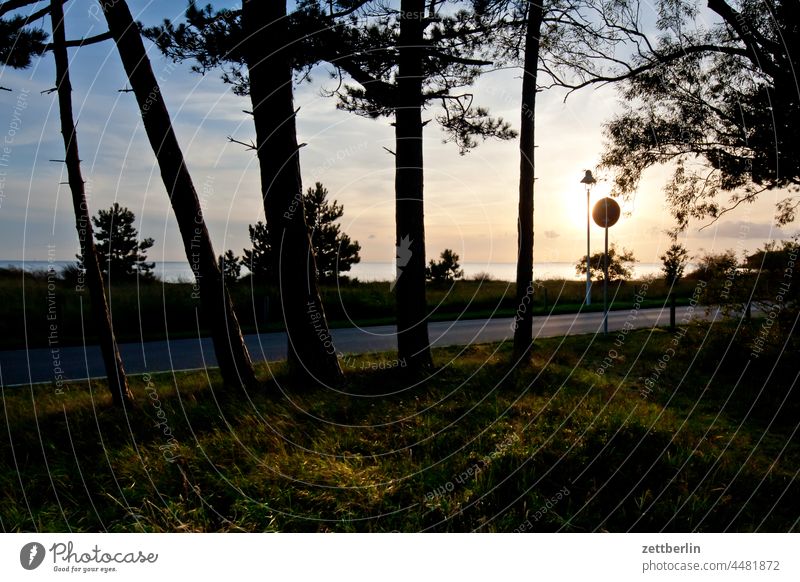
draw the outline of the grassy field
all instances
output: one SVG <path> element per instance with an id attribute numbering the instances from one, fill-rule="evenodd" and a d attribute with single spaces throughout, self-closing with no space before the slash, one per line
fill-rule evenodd
<path id="1" fill-rule="evenodd" d="M 73 285 L 44 273 L 23 275 L 18 271 L 0 269 L 0 350 L 47 346 L 53 320 L 57 325 L 59 346 L 96 343 L 90 301 L 86 292 L 77 293 Z M 197 301 L 192 299 L 192 285 L 185 283 L 152 283 L 114 285 L 110 292 L 110 303 L 117 336 L 123 342 L 197 336 Z M 432 321 L 470 318 L 511 317 L 517 312 L 514 284 L 500 281 L 459 281 L 451 286 L 428 286 L 428 300 Z M 335 327 L 394 324 L 395 299 L 388 282 L 371 282 L 322 288 L 323 300 L 331 325 Z M 279 301 L 276 290 L 263 286 L 251 286 L 247 279 L 232 287 L 232 294 L 243 330 L 247 333 L 276 331 L 284 328 Z M 535 294 L 534 312 L 539 314 L 577 312 L 581 307 L 585 287 L 582 281 L 553 281 L 542 281 Z M 611 284 L 612 309 L 630 308 L 637 285 L 634 281 Z M 663 281 L 653 281 L 641 307 L 662 306 L 668 291 Z M 694 288 L 690 281 L 683 281 L 675 291 L 684 304 Z M 594 289 L 592 310 L 602 309 L 602 288 L 598 283 Z M 201 320 L 201 333 L 208 333 Z"/>
<path id="2" fill-rule="evenodd" d="M 261 367 L 262 390 L 245 395 L 221 388 L 217 374 L 176 373 L 133 378 L 137 407 L 126 414 L 111 409 L 103 383 L 75 384 L 59 395 L 51 385 L 3 392 L 4 437 L 0 446 L 0 529 L 7 531 L 500 531 L 799 531 L 800 441 L 796 437 L 800 407 L 797 385 L 798 340 L 777 327 L 763 356 L 748 363 L 749 344 L 760 327 L 749 328 L 732 325 L 637 331 L 622 336 L 554 338 L 537 342 L 533 365 L 515 366 L 507 344 L 435 350 L 436 371 L 426 377 L 408 377 L 388 359 L 354 357 L 343 360 L 348 380 L 344 392 L 292 385 L 281 366 Z"/>

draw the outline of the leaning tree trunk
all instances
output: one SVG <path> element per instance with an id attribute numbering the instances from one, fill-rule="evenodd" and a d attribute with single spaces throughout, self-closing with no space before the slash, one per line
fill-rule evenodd
<path id="1" fill-rule="evenodd" d="M 244 0 L 242 18 L 247 40 L 246 55 L 260 172 L 263 203 L 278 276 L 282 311 L 288 338 L 288 356 L 291 372 L 328 384 L 338 384 L 342 378 L 342 373 L 330 334 L 318 287 L 315 258 L 308 232 L 304 208 L 293 94 L 292 63 L 287 48 L 291 42 L 288 26 L 285 0 Z"/>
<path id="2" fill-rule="evenodd" d="M 56 68 L 58 100 L 62 134 L 65 146 L 65 159 L 83 262 L 86 273 L 86 282 L 91 298 L 92 310 L 96 315 L 94 319 L 100 342 L 100 346 L 113 403 L 118 406 L 133 403 L 133 397 L 128 385 L 126 375 L 115 337 L 95 245 L 93 231 L 86 199 L 84 181 L 82 177 L 76 132 L 74 122 L 71 97 L 71 86 L 65 34 L 62 0 L 51 0 L 50 12 L 52 23 L 54 60 Z"/>
<path id="3" fill-rule="evenodd" d="M 517 313 L 514 326 L 514 356 L 519 359 L 527 359 L 531 356 L 533 316 L 532 311 L 534 294 L 533 275 L 534 222 L 535 112 L 537 75 L 540 41 L 540 29 L 543 18 L 543 5 L 531 2 L 528 6 L 523 72 L 521 115 L 520 146 L 519 212 L 518 223 L 518 256 L 516 278 L 516 295 Z"/>
<path id="4" fill-rule="evenodd" d="M 158 162 L 164 184 L 167 189 L 182 238 L 186 255 L 195 276 L 201 304 L 201 314 L 210 326 L 216 358 L 226 385 L 256 386 L 254 371 L 229 294 L 226 288 L 203 216 L 202 208 L 171 123 L 170 117 L 158 83 L 154 75 L 137 27 L 125 0 L 99 0 L 140 109 L 145 130 Z"/>
<path id="5" fill-rule="evenodd" d="M 427 323 L 427 309 L 425 291 L 425 240 L 423 194 L 423 179 L 422 62 L 425 24 L 420 16 L 425 14 L 425 0 L 402 0 L 398 49 L 397 105 L 395 109 L 396 163 L 395 181 L 397 266 L 395 287 L 397 310 L 398 356 L 412 369 L 422 369 L 432 366 Z"/>

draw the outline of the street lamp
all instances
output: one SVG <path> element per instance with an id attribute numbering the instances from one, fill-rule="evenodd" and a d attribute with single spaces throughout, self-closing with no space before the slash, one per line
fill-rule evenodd
<path id="1" fill-rule="evenodd" d="M 591 277 L 590 254 L 590 221 L 591 217 L 590 198 L 590 192 L 591 186 L 595 184 L 596 180 L 593 176 L 591 170 L 585 170 L 585 177 L 579 182 L 586 185 L 587 205 L 587 243 L 586 266 L 586 297 L 585 302 L 587 306 L 591 304 Z"/>

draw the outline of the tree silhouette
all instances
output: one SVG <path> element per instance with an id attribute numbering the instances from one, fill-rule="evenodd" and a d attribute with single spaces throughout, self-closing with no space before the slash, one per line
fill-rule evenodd
<path id="1" fill-rule="evenodd" d="M 670 300 L 670 326 L 673 330 L 675 326 L 676 295 L 674 287 L 683 276 L 685 268 L 688 262 L 688 251 L 682 244 L 673 243 L 670 247 L 660 258 L 663 264 L 662 268 L 666 282 L 669 287 Z"/>
<path id="2" fill-rule="evenodd" d="M 485 108 L 476 106 L 469 88 L 489 62 L 475 57 L 485 39 L 486 29 L 475 23 L 471 6 L 456 2 L 427 2 L 423 0 L 401 0 L 399 12 L 379 2 L 376 11 L 367 22 L 329 27 L 319 34 L 322 49 L 333 53 L 326 59 L 348 74 L 356 84 L 343 84 L 339 94 L 341 108 L 369 118 L 392 117 L 395 130 L 395 243 L 398 250 L 407 241 L 408 258 L 401 270 L 399 260 L 395 286 L 397 306 L 398 356 L 407 361 L 411 369 L 425 368 L 432 365 L 427 326 L 427 307 L 425 293 L 425 259 L 423 130 L 428 121 L 423 121 L 423 108 L 437 102 L 441 107 L 436 119 L 445 134 L 445 141 L 455 142 L 462 154 L 477 146 L 476 138 L 512 139 L 516 135 L 505 121 L 491 117 Z"/>
<path id="3" fill-rule="evenodd" d="M 332 343 L 320 341 L 320 337 L 330 336 L 327 322 L 318 287 L 316 262 L 308 232 L 304 206 L 298 142 L 296 132 L 296 113 L 293 102 L 293 59 L 290 47 L 297 31 L 288 26 L 286 1 L 259 2 L 254 0 L 242 0 L 242 25 L 245 33 L 244 54 L 249 80 L 249 85 L 265 216 L 271 238 L 280 294 L 281 308 L 287 332 L 289 366 L 293 373 L 324 384 L 340 384 L 344 378 Z"/>
<path id="4" fill-rule="evenodd" d="M 683 277 L 684 271 L 688 261 L 688 251 L 682 244 L 673 243 L 670 247 L 660 258 L 663 264 L 662 269 L 666 281 L 668 285 L 673 286 Z"/>
<path id="5" fill-rule="evenodd" d="M 534 291 L 533 278 L 535 161 L 535 119 L 537 94 L 543 90 L 562 87 L 572 90 L 603 77 L 607 68 L 624 63 L 621 56 L 630 52 L 632 48 L 621 45 L 631 41 L 630 20 L 636 18 L 636 12 L 629 9 L 634 0 L 623 2 L 607 2 L 600 0 L 472 0 L 480 25 L 488 31 L 482 52 L 499 65 L 520 67 L 522 71 L 519 150 L 520 161 L 518 216 L 518 247 L 516 281 L 516 298 L 518 313 L 514 328 L 514 354 L 517 361 L 531 358 L 533 312 L 527 307 L 532 303 Z"/>
<path id="6" fill-rule="evenodd" d="M 146 251 L 153 246 L 154 242 L 152 238 L 139 239 L 138 230 L 134 227 L 135 217 L 133 212 L 116 202 L 108 209 L 99 211 L 92 221 L 96 229 L 94 233 L 98 258 L 102 272 L 110 282 L 130 280 L 137 278 L 152 279 L 154 263 L 147 263 Z M 78 255 L 80 269 L 85 269 L 82 257 Z"/>
<path id="7" fill-rule="evenodd" d="M 64 141 L 69 185 L 72 195 L 73 209 L 75 214 L 81 254 L 86 272 L 86 279 L 95 315 L 95 321 L 112 401 L 117 406 L 130 405 L 133 401 L 112 324 L 111 314 L 105 292 L 101 270 L 102 257 L 94 242 L 94 235 L 90 221 L 84 182 L 81 171 L 77 137 L 72 110 L 71 87 L 62 0 L 51 0 L 50 13 L 52 23 L 54 55 L 56 67 L 58 95 L 62 137 Z"/>
<path id="8" fill-rule="evenodd" d="M 435 283 L 452 283 L 454 280 L 463 278 L 464 273 L 459 264 L 460 256 L 450 249 L 445 249 L 440 256 L 440 261 L 430 260 L 426 272 L 426 279 Z"/>
<path id="9" fill-rule="evenodd" d="M 607 261 L 608 264 L 609 281 L 630 279 L 632 275 L 630 267 L 633 263 L 637 262 L 632 252 L 624 249 L 621 254 L 617 252 L 616 245 L 612 243 L 608 250 L 608 258 L 602 251 L 591 255 L 590 262 L 592 279 L 596 281 L 602 281 L 604 277 L 604 268 Z M 585 275 L 587 266 L 586 254 L 575 265 L 576 273 Z"/>
<path id="10" fill-rule="evenodd" d="M 344 211 L 343 206 L 338 204 L 336 200 L 332 202 L 327 200 L 328 190 L 318 181 L 313 188 L 308 188 L 303 199 L 309 232 L 316 259 L 317 270 L 320 281 L 329 283 L 335 281 L 340 273 L 350 271 L 352 265 L 360 262 L 359 252 L 361 248 L 357 241 L 351 241 L 350 237 L 341 231 L 341 226 L 335 223 L 343 216 Z"/>
<path id="11" fill-rule="evenodd" d="M 250 249 L 243 249 L 243 256 L 241 259 L 241 264 L 250 271 L 254 279 L 261 282 L 274 282 L 275 271 L 274 268 L 274 259 L 267 226 L 264 222 L 259 221 L 254 225 L 248 225 L 250 239 L 252 246 Z"/>
<path id="12" fill-rule="evenodd" d="M 702 281 L 703 302 L 708 305 L 720 305 L 724 311 L 740 312 L 748 302 L 753 290 L 746 276 L 746 272 L 733 249 L 729 249 L 719 253 L 707 252 L 703 253 L 697 260 L 697 269 L 686 276 Z"/>
<path id="13" fill-rule="evenodd" d="M 21 16 L 15 16 L 7 19 L 0 19 L 0 61 L 13 68 L 24 69 L 31 65 L 33 57 L 41 54 L 45 51 L 47 36 L 43 30 L 25 28 L 31 23 L 32 19 Z"/>
<path id="14" fill-rule="evenodd" d="M 688 0 L 660 0 L 659 9 L 664 15 L 653 35 L 642 34 L 642 27 L 631 29 L 639 38 L 639 50 L 621 95 L 625 109 L 606 126 L 608 146 L 601 162 L 615 171 L 615 189 L 624 195 L 634 192 L 644 170 L 656 165 L 669 165 L 674 173 L 664 190 L 680 229 L 685 228 L 691 219 L 715 219 L 738 206 L 755 201 L 765 191 L 782 189 L 782 196 L 777 203 L 777 219 L 782 224 L 793 220 L 800 201 L 796 193 L 800 182 L 800 100 L 795 73 L 800 69 L 800 4 L 794 0 L 780 0 L 776 2 L 709 0 L 707 6 L 717 19 L 717 24 L 699 26 L 694 23 L 694 4 Z"/>
<path id="15" fill-rule="evenodd" d="M 145 130 L 161 171 L 162 180 L 169 196 L 183 242 L 186 256 L 195 275 L 200 297 L 201 314 L 210 326 L 216 358 L 224 380 L 229 386 L 257 386 L 251 359 L 244 342 L 239 324 L 218 263 L 204 218 L 201 205 L 172 125 L 162 92 L 153 72 L 137 26 L 125 0 L 100 0 L 100 4 L 139 107 Z"/>
<path id="16" fill-rule="evenodd" d="M 114 406 L 131 405 L 133 400 L 117 343 L 96 251 L 82 174 L 71 97 L 72 89 L 69 72 L 68 46 L 75 45 L 75 41 L 67 41 L 61 0 L 52 0 L 49 5 L 26 16 L 3 17 L 11 11 L 38 3 L 34 0 L 18 0 L 0 4 L 0 62 L 13 68 L 26 68 L 31 64 L 34 56 L 41 55 L 48 50 L 53 52 L 56 69 L 56 86 L 62 135 L 65 149 L 65 161 L 79 241 L 81 255 L 86 256 L 85 282 L 89 292 L 109 389 Z M 43 30 L 27 28 L 30 24 L 50 14 L 53 36 L 51 44 L 45 44 L 47 36 Z M 83 39 L 86 43 L 94 42 L 89 39 Z"/>
<path id="17" fill-rule="evenodd" d="M 235 284 L 241 275 L 241 266 L 239 257 L 235 256 L 233 250 L 229 249 L 225 254 L 218 257 L 219 266 L 226 284 Z"/>
<path id="18" fill-rule="evenodd" d="M 198 72 L 222 66 L 224 81 L 232 83 L 237 94 L 251 94 L 257 135 L 268 136 L 256 141 L 262 168 L 262 188 L 279 189 L 296 196 L 296 185 L 276 187 L 297 164 L 295 112 L 291 107 L 291 70 L 307 72 L 318 62 L 328 62 L 358 85 L 340 84 L 340 108 L 372 118 L 393 117 L 396 137 L 395 165 L 396 248 L 409 251 L 408 261 L 397 271 L 398 350 L 411 368 L 431 366 L 425 294 L 425 256 L 423 208 L 423 185 L 422 106 L 439 102 L 442 111 L 436 117 L 448 140 L 456 143 L 462 153 L 476 146 L 476 137 L 511 139 L 515 134 L 504 121 L 491 118 L 486 109 L 473 105 L 473 96 L 467 89 L 488 62 L 471 57 L 486 40 L 486 28 L 474 22 L 470 6 L 460 2 L 402 0 L 399 11 L 383 3 L 355 0 L 332 2 L 304 0 L 293 13 L 286 13 L 285 2 L 243 3 L 244 8 L 257 8 L 248 30 L 246 11 L 201 9 L 190 3 L 185 24 L 175 26 L 170 23 L 145 31 L 165 54 L 177 60 L 192 59 Z M 265 71 L 262 84 L 271 89 L 254 96 L 254 71 Z M 252 65 L 248 67 L 247 46 L 254 46 Z M 266 219 L 273 234 L 279 230 L 271 223 L 269 211 Z M 291 254 L 304 246 L 293 244 Z"/>

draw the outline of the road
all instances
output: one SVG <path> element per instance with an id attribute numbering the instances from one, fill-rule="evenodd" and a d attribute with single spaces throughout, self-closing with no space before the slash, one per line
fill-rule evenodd
<path id="1" fill-rule="evenodd" d="M 6 387 L 99 377 L 104 376 L 104 369 L 99 346 L 82 347 L 40 348 L 25 350 L 0 351 L 0 385 Z M 211 338 L 195 338 L 119 344 L 126 371 L 130 374 L 150 373 L 163 371 L 200 369 L 216 365 Z M 504 341 L 513 337 L 513 318 L 498 318 L 485 320 L 464 320 L 448 322 L 430 322 L 429 333 L 432 347 Z M 396 351 L 395 326 L 374 326 L 362 328 L 343 328 L 331 330 L 336 349 L 343 354 Z M 579 314 L 565 314 L 534 318 L 534 336 L 541 337 L 602 333 L 602 313 L 594 312 Z M 646 328 L 668 324 L 669 309 L 649 309 L 616 311 L 609 314 L 609 331 L 622 329 L 627 320 L 634 328 Z M 286 358 L 286 333 L 278 332 L 244 336 L 247 346 L 254 360 L 278 360 Z M 705 312 L 698 308 L 695 312 L 689 307 L 678 307 L 677 318 L 679 322 L 688 316 L 705 317 Z"/>

